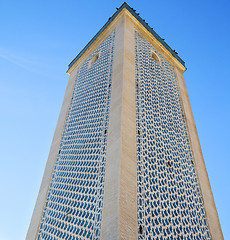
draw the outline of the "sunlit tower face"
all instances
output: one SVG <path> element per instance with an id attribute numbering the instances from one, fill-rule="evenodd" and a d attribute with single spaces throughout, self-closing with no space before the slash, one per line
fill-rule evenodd
<path id="1" fill-rule="evenodd" d="M 70 77 L 47 163 L 38 197 L 26 239 L 174 239 L 223 239 L 218 217 L 201 151 L 184 79 L 182 74 L 186 69 L 183 61 L 139 16 L 134 10 L 124 3 L 75 59 L 69 65 L 68 73 Z"/>

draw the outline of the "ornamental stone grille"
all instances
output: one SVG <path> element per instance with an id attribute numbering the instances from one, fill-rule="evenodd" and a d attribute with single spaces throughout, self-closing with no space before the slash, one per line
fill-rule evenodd
<path id="1" fill-rule="evenodd" d="M 138 196 L 138 224 L 144 227 L 143 234 L 140 235 L 140 239 L 180 239 L 180 235 L 184 239 L 210 239 L 210 235 L 206 220 L 205 212 L 196 172 L 187 129 L 176 76 L 172 65 L 145 39 L 135 30 L 136 52 L 136 98 L 137 128 L 139 132 L 137 135 L 137 179 L 138 186 L 137 190 Z M 159 57 L 159 61 L 155 61 L 151 55 L 153 52 Z"/>
<path id="2" fill-rule="evenodd" d="M 108 127 L 111 91 L 111 79 L 114 41 L 115 31 L 93 52 L 78 70 L 72 97 L 67 117 L 59 150 L 54 168 L 44 211 L 38 236 L 38 239 L 99 239 L 102 214 L 104 185 L 105 165 L 105 160 L 107 144 L 107 135 L 106 130 Z M 96 54 L 100 54 L 98 60 L 91 64 L 91 60 Z"/>
<path id="3" fill-rule="evenodd" d="M 120 239 L 133 240 L 178 240 L 207 239 L 222 240 L 223 236 L 203 157 L 184 79 L 185 63 L 178 55 L 126 2 L 121 6 L 70 64 L 67 72 L 70 76 L 41 185 L 26 239 L 31 240 L 57 240 L 61 239 L 74 240 L 88 239 L 95 240 L 116 240 Z"/>

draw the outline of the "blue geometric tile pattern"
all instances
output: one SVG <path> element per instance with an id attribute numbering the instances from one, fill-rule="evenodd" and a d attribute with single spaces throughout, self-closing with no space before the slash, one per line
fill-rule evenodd
<path id="1" fill-rule="evenodd" d="M 100 239 L 102 213 L 104 189 L 105 165 L 110 106 L 111 91 L 112 85 L 111 85 L 115 30 L 107 38 L 89 58 L 79 67 L 74 87 L 73 93 L 66 120 L 59 150 L 56 160 L 47 197 L 46 205 L 43 212 L 41 223 L 37 240 L 48 240 L 65 239 L 69 240 L 86 239 Z"/>
<path id="2" fill-rule="evenodd" d="M 138 212 L 138 239 L 174 240 L 183 239 L 211 239 L 211 237 L 207 223 L 204 207 L 195 167 L 187 128 L 178 86 L 177 80 L 174 69 L 170 62 L 163 57 L 142 35 L 135 31 L 136 73 L 136 111 L 137 143 L 137 184 L 138 194 L 137 198 Z"/>

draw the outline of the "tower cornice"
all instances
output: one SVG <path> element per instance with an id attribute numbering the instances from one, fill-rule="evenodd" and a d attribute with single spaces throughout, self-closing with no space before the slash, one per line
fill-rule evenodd
<path id="1" fill-rule="evenodd" d="M 101 38 L 102 33 L 104 37 L 105 31 L 112 28 L 118 20 L 124 13 L 130 16 L 135 23 L 142 32 L 142 35 L 144 32 L 152 42 L 158 49 L 160 48 L 165 54 L 165 55 L 171 63 L 175 66 L 176 66 L 184 72 L 186 70 L 185 63 L 178 55 L 175 50 L 172 49 L 148 24 L 145 20 L 140 17 L 138 13 L 125 2 L 117 9 L 117 10 L 108 20 L 105 24 L 89 42 L 76 57 L 72 60 L 68 66 L 68 70 L 67 71 L 68 75 L 71 71 L 71 68 L 84 56 L 87 51 L 87 53 L 94 47 L 92 46 L 97 45 L 98 41 L 99 43 Z"/>

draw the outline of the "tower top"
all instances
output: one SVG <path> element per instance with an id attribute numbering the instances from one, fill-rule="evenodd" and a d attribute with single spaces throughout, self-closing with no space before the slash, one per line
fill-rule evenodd
<path id="1" fill-rule="evenodd" d="M 131 8 L 125 1 L 117 10 L 108 20 L 105 24 L 89 42 L 76 57 L 72 60 L 68 66 L 68 72 L 69 70 L 85 52 L 95 41 L 101 34 L 110 24 L 118 15 L 123 9 L 127 9 L 136 20 L 160 43 L 175 59 L 185 67 L 185 62 L 178 56 L 177 52 L 170 47 L 153 29 L 153 28 L 150 27 L 146 21 L 139 16 L 139 12 L 138 14 L 135 9 Z"/>

